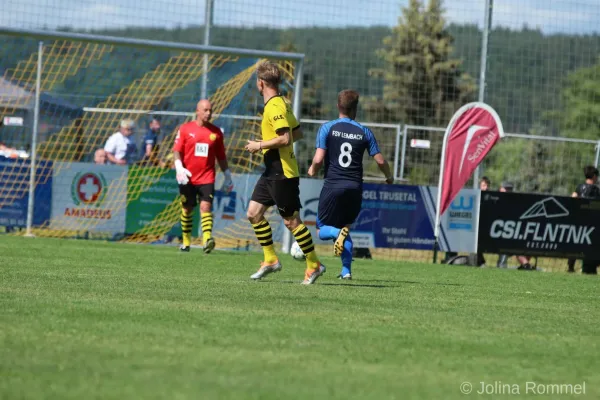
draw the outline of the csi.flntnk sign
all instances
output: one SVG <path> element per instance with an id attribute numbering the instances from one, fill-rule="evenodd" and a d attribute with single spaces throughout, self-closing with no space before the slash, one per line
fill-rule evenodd
<path id="1" fill-rule="evenodd" d="M 505 239 L 520 240 L 526 242 L 527 248 L 555 250 L 562 244 L 587 245 L 592 246 L 592 235 L 596 228 L 594 225 L 581 225 L 571 223 L 567 220 L 563 220 L 559 223 L 553 222 L 556 218 L 569 217 L 569 212 L 555 197 L 549 197 L 534 204 L 522 214 L 519 220 L 496 219 L 490 226 L 490 237 L 494 239 Z"/>

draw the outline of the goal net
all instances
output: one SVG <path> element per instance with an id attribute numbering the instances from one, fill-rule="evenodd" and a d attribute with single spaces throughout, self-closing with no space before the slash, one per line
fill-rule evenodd
<path id="1" fill-rule="evenodd" d="M 284 74 L 283 94 L 291 101 L 295 89 L 294 72 L 300 55 L 223 48 L 217 53 L 209 47 L 190 49 L 138 47 L 108 40 L 93 43 L 70 39 L 44 41 L 40 58 L 38 40 L 6 36 L 2 42 L 26 42 L 20 53 L 11 59 L 0 61 L 0 116 L 9 122 L 21 117 L 22 124 L 3 124 L 0 129 L 0 225 L 10 231 L 22 232 L 26 223 L 32 153 L 30 147 L 35 115 L 39 115 L 38 120 L 32 232 L 38 236 L 99 238 L 143 243 L 177 240 L 181 233 L 179 221 L 180 206 L 171 150 L 178 126 L 194 118 L 195 105 L 200 98 L 204 78 L 215 116 L 214 122 L 223 129 L 230 168 L 234 174 L 235 189 L 233 193 L 215 192 L 215 220 L 214 233 L 219 247 L 248 248 L 255 242 L 251 227 L 245 218 L 245 208 L 255 180 L 260 172 L 262 159 L 242 150 L 247 139 L 259 138 L 262 103 L 254 86 L 254 74 L 257 63 L 268 57 L 278 62 Z M 125 166 L 104 164 L 102 153 L 106 140 L 119 129 L 120 122 L 126 118 L 134 121 L 135 162 Z M 161 123 L 157 144 L 147 156 L 145 136 L 154 117 Z M 194 217 L 194 237 L 198 237 L 199 217 L 197 208 Z M 223 176 L 217 173 L 216 189 L 220 188 Z M 40 88 L 39 102 L 35 98 L 36 83 Z M 38 61 L 42 67 L 38 83 Z M 273 221 L 273 228 L 279 227 L 278 221 Z"/>

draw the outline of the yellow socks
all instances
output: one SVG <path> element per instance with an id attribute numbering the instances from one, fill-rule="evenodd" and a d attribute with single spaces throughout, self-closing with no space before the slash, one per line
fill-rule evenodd
<path id="1" fill-rule="evenodd" d="M 181 213 L 181 225 L 183 241 L 183 246 L 191 246 L 192 226 L 192 212 L 188 213 L 186 209 L 182 208 Z"/>
<path id="2" fill-rule="evenodd" d="M 212 236 L 213 220 L 213 216 L 211 212 L 201 212 L 201 222 L 203 241 L 204 245 Z"/>
<path id="3" fill-rule="evenodd" d="M 263 250 L 264 254 L 264 259 L 265 263 L 270 264 L 274 263 L 277 259 L 273 244 L 272 235 L 272 231 L 270 226 L 266 219 L 264 219 L 256 224 L 252 224 L 255 234 Z"/>
<path id="4" fill-rule="evenodd" d="M 319 267 L 319 263 L 314 247 L 311 234 L 304 224 L 300 224 L 297 228 L 292 231 L 296 241 L 306 257 L 307 263 L 307 267 L 310 269 L 315 269 Z"/>

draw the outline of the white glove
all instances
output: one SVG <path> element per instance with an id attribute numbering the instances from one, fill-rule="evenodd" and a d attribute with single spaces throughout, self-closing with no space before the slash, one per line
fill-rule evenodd
<path id="1" fill-rule="evenodd" d="M 233 190 L 233 182 L 230 170 L 228 168 L 227 170 L 223 171 L 224 175 L 224 181 L 221 190 L 222 192 L 229 193 Z"/>
<path id="2" fill-rule="evenodd" d="M 176 169 L 176 179 L 179 185 L 185 185 L 189 182 L 188 178 L 192 176 L 191 172 L 183 167 L 181 160 L 175 160 L 174 164 Z"/>

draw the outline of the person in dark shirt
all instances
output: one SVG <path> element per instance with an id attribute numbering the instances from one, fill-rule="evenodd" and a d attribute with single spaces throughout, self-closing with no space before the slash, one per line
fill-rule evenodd
<path id="1" fill-rule="evenodd" d="M 585 182 L 578 185 L 576 189 L 572 194 L 572 198 L 577 198 L 600 199 L 600 187 L 597 186 L 599 171 L 595 166 L 586 166 L 583 170 L 585 178 Z M 598 264 L 600 264 L 597 260 L 583 260 L 582 271 L 583 273 L 596 274 Z M 571 257 L 568 261 L 568 272 L 575 272 L 575 265 L 576 259 Z"/>
<path id="2" fill-rule="evenodd" d="M 360 212 L 362 203 L 363 167 L 363 156 L 366 151 L 376 162 L 380 170 L 385 176 L 387 184 L 393 184 L 393 176 L 388 163 L 381 153 L 374 135 L 370 129 L 355 121 L 359 100 L 359 93 L 353 90 L 343 90 L 338 95 L 338 105 L 339 117 L 322 125 L 317 135 L 315 154 L 308 172 L 309 176 L 316 176 L 320 168 L 324 165 L 325 177 L 319 201 L 317 223 L 317 232 L 321 240 L 334 240 L 334 254 L 342 259 L 342 270 L 338 278 L 348 280 L 352 279 L 351 266 L 353 250 L 353 244 L 349 231 L 350 226 L 354 223 Z"/>
<path id="3" fill-rule="evenodd" d="M 144 138 L 144 142 L 142 147 L 144 150 L 144 154 L 142 158 L 142 162 L 151 164 L 155 162 L 154 158 L 158 148 L 158 141 L 160 133 L 161 127 L 161 123 L 157 118 L 153 118 L 149 124 L 149 128 Z"/>

